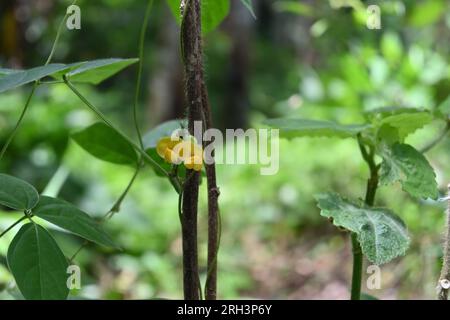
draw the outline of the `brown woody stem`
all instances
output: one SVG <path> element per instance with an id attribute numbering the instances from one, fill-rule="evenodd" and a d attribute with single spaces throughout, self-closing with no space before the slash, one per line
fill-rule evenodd
<path id="1" fill-rule="evenodd" d="M 197 121 L 202 121 L 202 81 L 201 76 L 203 63 L 202 59 L 201 36 L 201 15 L 200 0 L 189 0 L 184 6 L 184 10 L 183 21 L 181 31 L 181 41 L 183 58 L 185 69 L 185 74 L 186 96 L 188 104 L 187 112 L 188 120 L 188 128 L 191 135 L 194 135 L 194 123 Z M 184 186 L 182 202 L 182 229 L 183 273 L 184 295 L 185 300 L 198 300 L 200 297 L 200 289 L 198 263 L 197 226 L 199 183 L 199 173 L 189 170 L 186 175 L 190 177 L 185 183 Z"/>
<path id="2" fill-rule="evenodd" d="M 218 200 L 220 192 L 217 186 L 216 170 L 214 161 L 207 161 L 206 169 L 208 196 L 208 250 L 207 277 L 205 287 L 205 298 L 208 300 L 217 300 L 217 262 L 220 239 L 219 212 Z M 205 129 L 210 129 L 213 127 L 211 109 L 208 96 L 207 87 L 203 79 L 202 84 L 202 99 Z M 214 142 L 213 141 L 209 142 L 204 142 L 204 148 Z M 214 152 L 211 155 L 212 159 L 207 160 L 214 160 Z"/>

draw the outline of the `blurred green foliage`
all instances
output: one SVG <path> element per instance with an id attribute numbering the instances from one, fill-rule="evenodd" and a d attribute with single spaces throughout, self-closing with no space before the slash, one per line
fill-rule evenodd
<path id="1" fill-rule="evenodd" d="M 371 1 L 380 6 L 382 14 L 382 30 L 366 29 L 365 1 L 311 1 L 299 6 L 299 1 L 266 1 L 257 7 L 249 49 L 250 70 L 247 76 L 251 126 L 258 127 L 264 118 L 283 116 L 334 120 L 344 123 L 363 122 L 362 111 L 388 106 L 402 106 L 435 110 L 450 94 L 450 47 L 445 40 L 450 34 L 450 14 L 448 1 Z M 346 298 L 350 257 L 346 233 L 338 234 L 319 214 L 313 194 L 334 190 L 359 198 L 363 197 L 367 172 L 354 141 L 317 138 L 280 142 L 280 172 L 273 176 L 260 176 L 258 166 L 218 166 L 218 180 L 221 190 L 222 242 L 219 260 L 219 291 L 222 298 Z M 181 298 L 181 274 L 180 227 L 177 214 L 177 197 L 169 183 L 147 170 L 138 178 L 121 211 L 105 226 L 124 251 L 112 251 L 91 244 L 77 256 L 76 262 L 82 268 L 82 290 L 73 293 L 73 297 L 118 299 Z M 108 211 L 133 174 L 133 169 L 105 163 L 93 158 L 68 138 L 70 133 L 94 123 L 96 119 L 63 84 L 39 88 L 21 129 L 0 165 L 0 171 L 16 175 L 32 183 L 42 192 L 59 167 L 69 172 L 59 195 L 98 217 Z M 371 294 L 381 298 L 433 298 L 439 268 L 441 233 L 444 227 L 443 203 L 428 201 L 418 202 L 401 192 L 401 186 L 380 188 L 377 206 L 388 206 L 405 220 L 411 234 L 412 244 L 407 254 L 382 268 L 382 289 Z M 82 9 L 82 31 L 64 32 L 56 54 L 56 61 L 68 62 L 107 57 L 135 57 L 144 2 L 128 0 L 79 1 Z M 83 92 L 129 135 L 133 135 L 131 108 L 135 69 L 131 68 L 98 87 L 82 86 Z M 224 91 L 232 39 L 222 28 L 206 37 L 207 71 L 213 105 L 217 115 L 227 113 Z M 41 64 L 49 51 L 58 23 L 67 3 L 61 0 L 45 18 L 32 9 L 27 24 L 36 34 L 28 43 L 23 59 L 25 68 Z M 4 143 L 16 120 L 25 101 L 29 88 L 23 88 L 0 95 L 0 145 Z M 145 77 L 149 78 L 158 65 L 156 50 L 161 43 L 157 37 L 168 10 L 162 1 L 156 1 L 146 44 Z M 450 141 L 446 140 L 426 155 L 438 174 L 438 183 L 443 193 L 450 179 L 448 152 Z M 12 233 L 0 240 L 0 278 L 1 298 L 17 297 L 4 258 Z M 415 133 L 407 142 L 420 148 L 438 135 L 445 123 L 437 121 Z M 202 192 L 200 216 L 200 264 L 206 266 L 206 198 Z M 83 240 L 53 231 L 67 256 L 74 253 Z M 0 229 L 4 229 L 18 218 L 14 212 L 3 212 L 0 217 Z M 142 124 L 148 131 L 150 123 L 143 116 Z M 202 268 L 202 281 L 206 271 Z"/>

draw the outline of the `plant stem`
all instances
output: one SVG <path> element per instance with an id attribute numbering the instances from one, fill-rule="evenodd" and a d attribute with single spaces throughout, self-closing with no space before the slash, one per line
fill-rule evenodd
<path id="1" fill-rule="evenodd" d="M 64 78 L 64 81 L 68 87 L 72 90 L 86 106 L 90 109 L 108 126 L 114 130 L 131 145 L 132 145 L 135 150 L 144 158 L 169 178 L 171 179 L 170 174 L 163 168 L 154 160 L 141 148 L 111 123 L 101 111 L 86 99 L 70 81 L 66 78 Z"/>
<path id="2" fill-rule="evenodd" d="M 66 20 L 68 16 L 68 13 L 66 13 L 64 17 L 61 21 L 58 27 L 57 33 L 51 49 L 51 51 L 46 61 L 45 65 L 48 65 L 51 61 L 56 50 L 56 47 L 58 43 L 63 27 Z M 71 5 L 75 5 L 77 1 L 78 0 L 74 0 Z"/>
<path id="3" fill-rule="evenodd" d="M 38 85 L 38 82 L 35 82 L 25 104 L 25 105 L 17 122 L 14 128 L 10 134 L 0 153 L 0 160 L 2 159 L 7 149 L 14 138 L 18 130 L 19 129 L 29 107 L 33 96 Z"/>
<path id="4" fill-rule="evenodd" d="M 197 121 L 202 121 L 202 80 L 201 78 L 203 65 L 201 43 L 201 15 L 200 0 L 189 0 L 184 7 L 181 35 L 182 57 L 185 65 L 186 89 L 188 124 L 190 134 L 194 136 L 194 123 Z M 185 300 L 198 300 L 200 297 L 200 291 L 198 263 L 197 226 L 199 183 L 199 173 L 188 169 L 187 176 L 190 177 L 184 184 L 182 202 L 182 229 L 183 273 L 184 295 Z"/>
<path id="5" fill-rule="evenodd" d="M 10 231 L 21 222 L 29 217 L 26 215 L 22 217 L 10 226 L 0 234 L 0 238 L 1 238 Z"/>
<path id="6" fill-rule="evenodd" d="M 439 143 L 447 136 L 450 131 L 450 120 L 446 122 L 448 123 L 447 124 L 443 131 L 441 132 L 439 136 L 438 136 L 427 145 L 420 150 L 421 153 L 426 153 L 436 146 Z"/>
<path id="7" fill-rule="evenodd" d="M 153 4 L 153 0 L 149 0 L 147 6 L 145 13 L 144 20 L 141 28 L 139 44 L 139 61 L 137 78 L 136 83 L 135 95 L 133 111 L 133 116 L 136 133 L 138 137 L 139 143 L 142 149 L 144 148 L 141 131 L 139 127 L 138 116 L 138 108 L 141 85 L 143 66 L 145 38 L 149 20 L 151 9 Z"/>
<path id="8" fill-rule="evenodd" d="M 109 211 L 107 215 L 105 215 L 105 219 L 111 219 L 114 215 L 115 214 L 119 212 L 123 201 L 128 194 L 136 179 L 139 173 L 142 166 L 142 164 L 139 164 L 136 168 L 136 169 L 131 179 L 127 185 L 125 189 L 120 196 L 113 206 Z"/>
<path id="9" fill-rule="evenodd" d="M 450 284 L 450 185 L 448 185 L 448 204 L 446 214 L 447 221 L 446 222 L 446 229 L 443 247 L 443 263 L 439 280 L 437 288 L 438 290 L 438 300 L 448 300 L 448 292 Z"/>
<path id="10" fill-rule="evenodd" d="M 114 215 L 115 214 L 119 212 L 122 203 L 129 192 L 135 181 L 140 171 L 142 165 L 138 165 L 132 177 L 128 183 L 126 187 L 119 197 L 118 199 L 111 208 L 102 218 L 100 222 L 101 223 L 105 222 L 107 220 L 111 219 Z M 70 258 L 69 261 L 72 262 L 76 257 L 89 243 L 86 239 L 83 243 Z"/>
<path id="11" fill-rule="evenodd" d="M 207 276 L 205 286 L 205 296 L 206 300 L 217 300 L 217 267 L 218 253 L 220 245 L 221 226 L 220 221 L 220 214 L 218 200 L 220 193 L 219 189 L 217 186 L 216 169 L 214 159 L 214 153 L 211 154 L 212 159 L 209 159 L 205 165 L 206 169 L 208 196 L 208 241 Z M 203 116 L 203 121 L 205 125 L 205 131 L 213 128 L 211 107 L 209 101 L 208 93 L 206 84 L 204 80 L 204 76 L 202 71 L 202 94 Z M 204 141 L 204 149 L 214 142 L 208 142 Z"/>
<path id="12" fill-rule="evenodd" d="M 357 238 L 357 234 L 352 232 L 351 237 L 352 246 L 353 262 L 352 280 L 351 295 L 351 300 L 360 300 L 361 292 L 362 273 L 363 265 L 363 257 L 361 247 Z"/>
<path id="13" fill-rule="evenodd" d="M 0 152 L 0 160 L 2 159 L 7 149 L 14 138 L 27 112 L 32 98 L 34 94 L 37 87 L 38 87 L 40 83 L 39 79 L 33 83 L 33 86 L 31 92 L 27 99 L 26 103 L 18 120 L 13 130 L 9 136 L 5 144 Z M 44 65 L 47 66 L 51 61 L 55 52 L 62 30 L 63 25 L 67 18 L 68 13 L 66 13 L 60 23 L 58 29 L 55 39 L 52 46 L 51 51 Z M 74 0 L 72 4 L 73 6 L 78 0 Z"/>
<path id="14" fill-rule="evenodd" d="M 373 206 L 378 186 L 379 176 L 379 167 L 375 163 L 375 150 L 371 145 L 368 152 L 362 140 L 361 136 L 358 136 L 358 143 L 362 156 L 369 168 L 370 172 L 370 176 L 367 182 L 365 201 L 366 206 Z M 363 267 L 363 256 L 361 247 L 356 233 L 351 233 L 353 260 L 353 267 L 351 291 L 351 300 L 361 300 L 361 295 L 362 271 Z"/>

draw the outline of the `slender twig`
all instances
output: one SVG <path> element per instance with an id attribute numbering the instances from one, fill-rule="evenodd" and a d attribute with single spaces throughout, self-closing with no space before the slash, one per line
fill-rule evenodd
<path id="1" fill-rule="evenodd" d="M 448 186 L 448 204 L 446 214 L 446 228 L 444 241 L 443 248 L 443 263 L 439 280 L 437 288 L 438 292 L 438 300 L 448 300 L 448 291 L 450 288 L 450 183 Z"/>
<path id="2" fill-rule="evenodd" d="M 139 143 L 142 149 L 144 148 L 141 131 L 139 127 L 138 116 L 138 108 L 141 85 L 143 66 L 144 53 L 145 45 L 145 38 L 149 20 L 151 9 L 153 4 L 153 0 L 149 0 L 147 6 L 140 34 L 139 47 L 139 61 L 135 93 L 134 105 L 133 110 L 133 116 L 136 133 L 138 137 Z"/>
<path id="3" fill-rule="evenodd" d="M 131 179 L 125 189 L 120 196 L 113 206 L 105 217 L 107 219 L 111 219 L 114 215 L 120 211 L 121 205 L 125 198 L 128 194 L 136 179 L 139 173 L 142 166 L 142 164 L 138 165 Z"/>
<path id="4" fill-rule="evenodd" d="M 32 89 L 28 97 L 24 107 L 15 126 L 9 136 L 0 153 L 0 160 L 2 159 L 7 149 L 14 138 L 17 132 L 20 127 L 25 116 L 28 110 L 33 96 L 38 85 L 38 82 L 34 82 Z"/>
<path id="5" fill-rule="evenodd" d="M 131 189 L 140 171 L 141 167 L 142 166 L 138 165 L 132 177 L 128 183 L 126 187 L 114 204 L 108 212 L 103 216 L 99 222 L 99 223 L 103 223 L 112 218 L 115 214 L 119 212 L 122 203 Z M 84 241 L 83 243 L 70 258 L 69 261 L 72 262 L 77 256 L 89 243 L 89 241 Z"/>
<path id="6" fill-rule="evenodd" d="M 60 36 L 65 22 L 68 16 L 68 12 L 67 11 L 64 17 L 61 21 L 58 27 L 57 33 L 51 49 L 51 51 L 46 61 L 45 65 L 48 65 L 51 61 L 53 57 L 56 50 L 57 45 L 59 41 Z M 71 5 L 75 5 L 77 1 L 78 0 L 74 0 Z"/>
<path id="7" fill-rule="evenodd" d="M 6 229 L 0 234 L 0 238 L 1 238 L 10 231 L 16 226 L 24 220 L 28 218 L 28 216 L 26 215 L 22 217 Z"/>
<path id="8" fill-rule="evenodd" d="M 450 120 L 446 122 L 448 123 L 447 124 L 443 131 L 433 140 L 428 144 L 421 149 L 420 152 L 422 153 L 426 153 L 436 146 L 438 144 L 446 137 L 447 137 L 450 131 Z"/>

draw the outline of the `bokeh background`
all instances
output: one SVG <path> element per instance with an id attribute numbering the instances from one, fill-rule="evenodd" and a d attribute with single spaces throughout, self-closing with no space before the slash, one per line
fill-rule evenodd
<path id="1" fill-rule="evenodd" d="M 367 1 L 351 0 L 294 1 L 253 0 L 257 19 L 253 18 L 238 0 L 232 0 L 230 15 L 219 28 L 205 38 L 206 70 L 216 125 L 221 129 L 259 127 L 264 119 L 275 117 L 305 117 L 351 123 L 364 121 L 363 112 L 377 107 L 396 106 L 434 109 L 450 94 L 450 9 L 447 0 L 394 1 L 369 1 L 381 7 L 382 30 L 369 30 L 365 25 Z M 355 141 L 316 138 L 281 141 L 279 174 L 261 177 L 258 165 L 218 166 L 218 179 L 221 191 L 222 239 L 219 261 L 219 294 L 221 298 L 326 299 L 346 299 L 349 295 L 351 252 L 347 234 L 336 230 L 326 219 L 321 218 L 313 197 L 318 192 L 334 190 L 353 198 L 363 197 L 367 172 Z M 113 251 L 93 245 L 87 246 L 74 260 L 82 269 L 82 289 L 72 293 L 74 298 L 133 299 L 182 298 L 181 244 L 176 195 L 168 182 L 147 169 L 141 174 L 118 214 L 104 226 L 125 250 Z M 128 182 L 134 170 L 96 160 L 70 140 L 70 133 L 97 120 L 63 84 L 39 87 L 22 127 L 0 165 L 0 171 L 15 175 L 35 185 L 39 191 L 58 190 L 60 196 L 98 217 L 107 212 Z M 403 193 L 398 185 L 380 188 L 377 205 L 391 207 L 407 224 L 413 240 L 407 255 L 382 266 L 382 286 L 380 290 L 362 290 L 381 299 L 433 299 L 440 268 L 441 244 L 445 221 L 444 203 L 416 200 Z M 111 57 L 135 57 L 146 0 L 80 0 L 83 29 L 63 32 L 55 56 L 56 63 Z M 144 86 L 141 102 L 141 125 L 146 131 L 163 121 L 183 117 L 183 78 L 178 43 L 178 28 L 164 0 L 155 0 L 146 42 Z M 70 2 L 59 0 L 1 0 L 0 5 L 0 63 L 1 67 L 28 68 L 43 64 L 49 52 L 59 23 Z M 81 86 L 82 91 L 129 135 L 133 137 L 132 108 L 136 67 L 131 67 L 97 87 Z M 0 145 L 4 144 L 18 117 L 30 88 L 24 87 L 0 95 Z M 445 140 L 426 155 L 434 167 L 442 193 L 450 181 L 449 140 Z M 0 299 L 20 298 L 7 269 L 5 255 L 14 231 L 0 240 Z M 200 263 L 204 283 L 206 259 L 206 199 L 203 185 L 199 225 L 200 233 Z M 435 122 L 408 138 L 408 143 L 420 148 L 439 134 L 445 123 Z M 66 255 L 71 257 L 83 240 L 52 230 Z M 3 210 L 0 214 L 0 229 L 7 228 L 19 215 Z"/>

